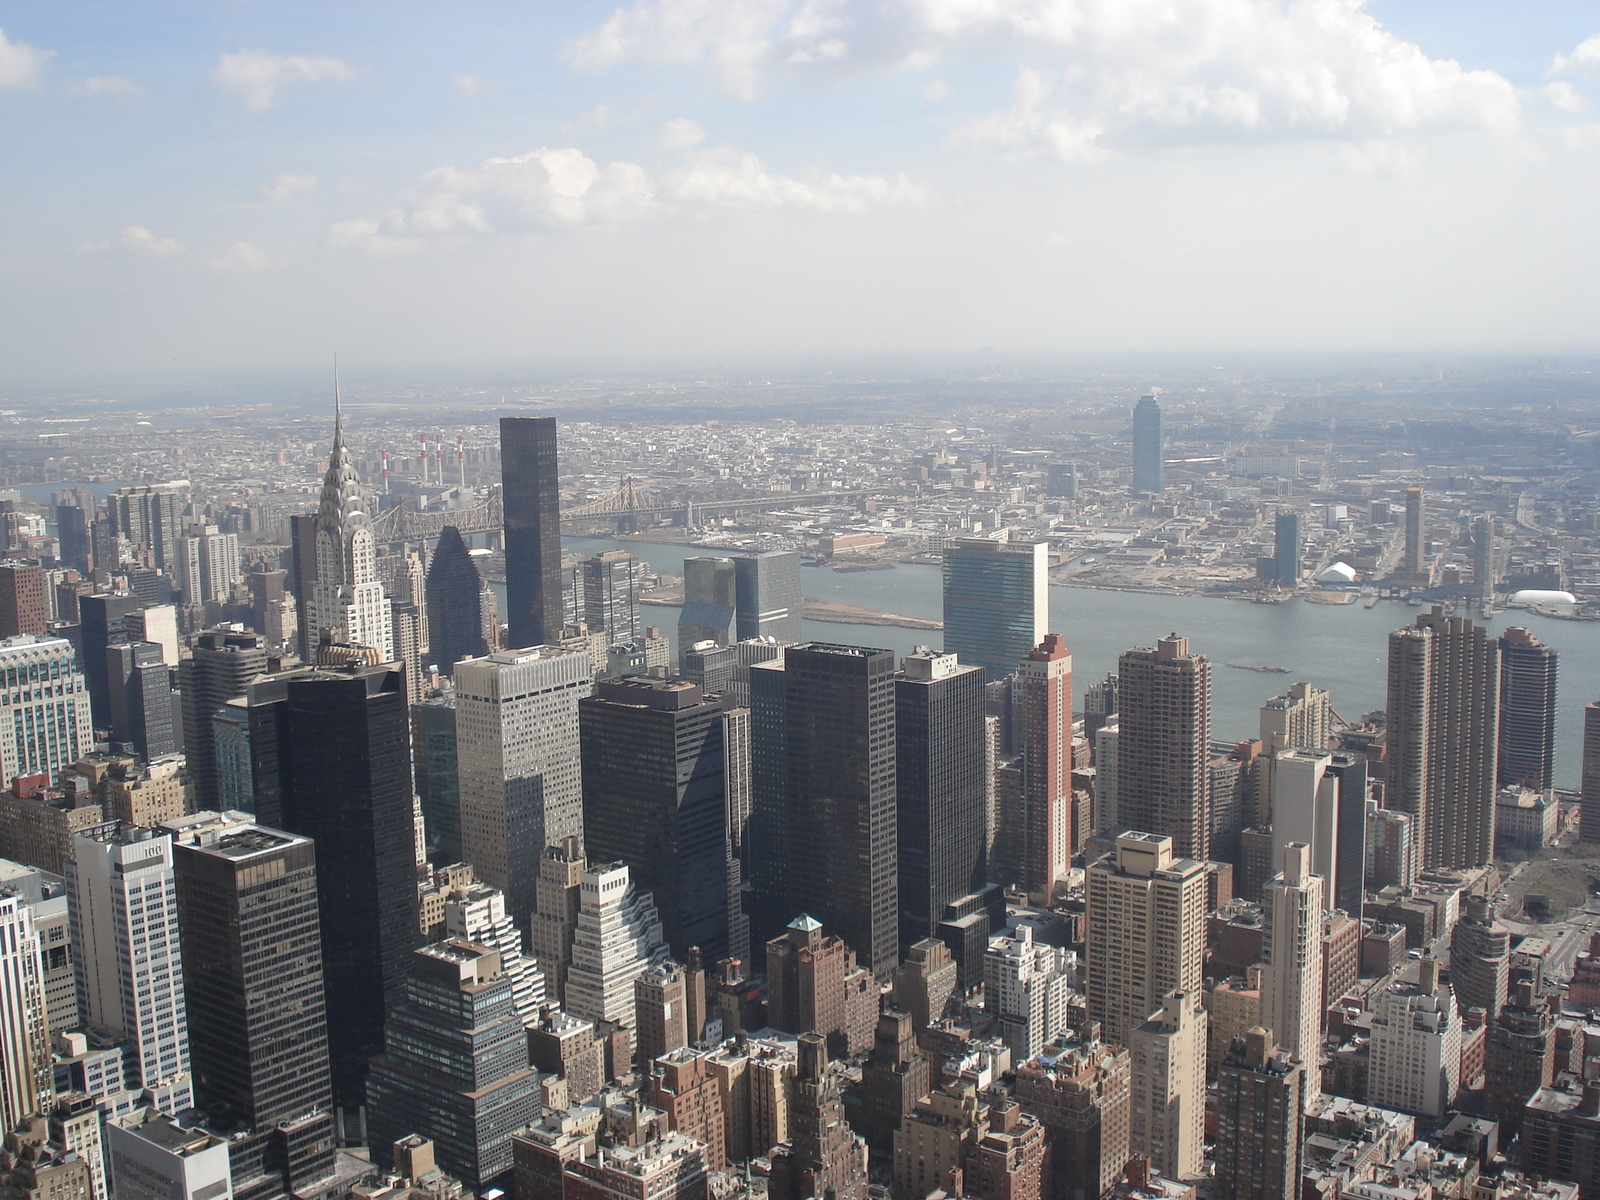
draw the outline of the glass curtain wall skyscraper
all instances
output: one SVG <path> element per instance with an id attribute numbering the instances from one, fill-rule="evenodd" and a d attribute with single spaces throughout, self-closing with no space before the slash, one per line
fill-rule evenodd
<path id="1" fill-rule="evenodd" d="M 944 649 L 957 654 L 963 664 L 983 667 L 987 681 L 994 682 L 1015 671 L 1017 664 L 1045 639 L 1048 616 L 1048 544 L 1044 542 L 1014 542 L 978 537 L 960 539 L 945 548 L 943 568 Z"/>
<path id="2" fill-rule="evenodd" d="M 794 643 L 802 639 L 802 594 L 800 556 L 797 551 L 772 551 L 736 557 L 733 561 L 735 577 L 735 638 L 740 641 L 758 637 L 769 637 L 779 642 Z"/>
<path id="3" fill-rule="evenodd" d="M 555 418 L 506 417 L 500 420 L 508 639 L 510 647 L 521 648 L 552 643 L 563 622 L 557 435 Z"/>
<path id="4" fill-rule="evenodd" d="M 1133 460 L 1132 489 L 1135 493 L 1158 494 L 1164 490 L 1164 435 L 1162 410 L 1154 394 L 1139 399 L 1133 414 Z"/>

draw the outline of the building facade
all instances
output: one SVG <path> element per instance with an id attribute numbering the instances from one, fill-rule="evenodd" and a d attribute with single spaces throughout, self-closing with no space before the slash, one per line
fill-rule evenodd
<path id="1" fill-rule="evenodd" d="M 501 417 L 500 432 L 505 543 L 508 643 L 513 649 L 552 644 L 564 622 L 561 565 L 557 426 L 555 418 Z"/>

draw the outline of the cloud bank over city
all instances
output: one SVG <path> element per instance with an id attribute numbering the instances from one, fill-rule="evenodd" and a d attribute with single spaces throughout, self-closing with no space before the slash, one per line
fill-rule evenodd
<path id="1" fill-rule="evenodd" d="M 1212 349 L 1594 352 L 1600 307 L 1591 284 L 1600 256 L 1590 205 L 1600 183 L 1600 31 L 1581 6 L 1474 5 L 1443 21 L 1433 5 L 1345 0 L 636 0 L 619 6 L 399 7 L 383 29 L 341 6 L 238 6 L 196 22 L 106 9 L 95 27 L 53 9 L 0 5 L 4 357 L 20 375 L 304 365 L 329 351 L 396 365 L 463 367 L 576 359 L 944 352 L 987 346 L 1018 353 Z"/>

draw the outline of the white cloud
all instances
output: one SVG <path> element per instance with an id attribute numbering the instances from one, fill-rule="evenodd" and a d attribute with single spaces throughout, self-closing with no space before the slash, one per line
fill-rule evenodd
<path id="1" fill-rule="evenodd" d="M 1577 91 L 1569 81 L 1557 80 L 1548 84 L 1542 89 L 1542 93 L 1552 106 L 1562 111 L 1575 114 L 1586 111 L 1590 106 L 1588 99 Z"/>
<path id="2" fill-rule="evenodd" d="M 204 265 L 207 269 L 219 273 L 261 273 L 273 270 L 276 264 L 269 254 L 250 243 L 241 241 L 235 243 L 227 252 L 207 260 Z"/>
<path id="3" fill-rule="evenodd" d="M 837 0 L 633 0 L 568 47 L 573 65 L 594 70 L 630 60 L 705 65 L 736 95 L 751 97 L 769 80 L 824 70 L 920 70 L 955 56 L 1010 57 L 1035 75 L 1019 77 L 1019 107 L 965 124 L 959 140 L 974 144 L 987 136 L 1005 153 L 1052 151 L 1076 161 L 1089 143 L 1106 148 L 1175 141 L 1393 136 L 1410 130 L 1466 126 L 1503 134 L 1517 130 L 1521 114 L 1516 89 L 1502 76 L 1433 57 L 1388 31 L 1355 0 L 886 0 L 882 5 L 853 5 Z M 1051 79 L 1050 95 L 1022 96 L 1041 79 Z M 1590 55 L 1587 42 L 1567 62 Z"/>
<path id="4" fill-rule="evenodd" d="M 358 219 L 335 223 L 329 227 L 329 245 L 336 249 L 349 249 L 377 258 L 385 258 L 414 253 L 421 248 L 422 242 L 416 238 L 395 236 L 385 230 L 385 226 L 394 223 L 403 223 L 404 213 L 397 210 L 383 220 Z"/>
<path id="5" fill-rule="evenodd" d="M 284 173 L 277 176 L 273 182 L 263 187 L 263 194 L 272 202 L 282 204 L 315 190 L 318 181 L 315 175 Z"/>
<path id="6" fill-rule="evenodd" d="M 853 213 L 876 207 L 920 202 L 924 193 L 906 178 L 830 173 L 806 181 L 771 171 L 757 155 L 728 148 L 685 148 L 676 161 L 653 171 L 640 164 L 620 161 L 600 164 L 575 147 L 545 147 L 517 156 L 491 158 L 475 168 L 441 167 L 424 175 L 412 190 L 407 204 L 378 219 L 345 220 L 329 228 L 329 244 L 378 257 L 416 252 L 428 237 L 475 236 L 590 224 L 617 224 L 658 217 L 686 216 L 711 210 L 794 211 Z M 680 139 L 704 132 L 685 120 L 675 129 Z"/>
<path id="7" fill-rule="evenodd" d="M 76 88 L 84 95 L 119 99 L 137 99 L 147 95 L 147 90 L 125 77 L 112 75 L 91 77 L 83 80 Z"/>
<path id="8" fill-rule="evenodd" d="M 271 106 L 282 89 L 292 84 L 352 80 L 360 74 L 359 70 L 337 58 L 305 55 L 279 55 L 256 49 L 242 49 L 235 53 L 222 55 L 209 78 L 212 86 L 239 99 L 249 112 L 262 112 Z"/>
<path id="9" fill-rule="evenodd" d="M 656 142 L 661 148 L 669 150 L 683 149 L 703 142 L 706 136 L 705 132 L 698 124 L 686 118 L 678 118 L 664 122 Z"/>
<path id="10" fill-rule="evenodd" d="M 1557 54 L 1548 74 L 1553 76 L 1564 74 L 1577 74 L 1596 78 L 1600 78 L 1600 34 L 1596 34 L 1578 45 L 1570 56 Z"/>
<path id="11" fill-rule="evenodd" d="M 57 53 L 53 50 L 41 50 L 23 41 L 11 41 L 0 28 L 0 90 L 31 90 L 43 87 L 45 63 Z"/>
<path id="12" fill-rule="evenodd" d="M 971 118 L 952 134 L 954 144 L 983 147 L 1009 157 L 1026 158 L 1048 155 L 1065 162 L 1092 162 L 1104 157 L 1107 151 L 1097 143 L 1104 129 L 1094 118 L 1077 118 L 1062 107 L 1052 107 L 1048 103 L 1057 91 L 1057 81 L 1051 74 L 1025 67 L 1018 72 L 1015 103 L 1007 112 Z"/>
<path id="13" fill-rule="evenodd" d="M 117 242 L 124 251 L 145 257 L 162 258 L 180 255 L 184 252 L 184 247 L 174 239 L 155 235 L 148 227 L 131 225 L 123 228 Z"/>

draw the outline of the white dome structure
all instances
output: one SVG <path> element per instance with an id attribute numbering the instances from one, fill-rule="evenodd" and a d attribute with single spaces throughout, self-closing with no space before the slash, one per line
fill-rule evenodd
<path id="1" fill-rule="evenodd" d="M 1512 597 L 1510 603 L 1516 605 L 1544 606 L 1559 605 L 1577 605 L 1577 598 L 1568 591 L 1525 589 L 1517 592 Z"/>
<path id="2" fill-rule="evenodd" d="M 1356 570 L 1348 564 L 1342 561 L 1337 561 L 1316 575 L 1316 582 L 1336 585 L 1349 584 L 1355 581 L 1357 574 Z"/>

